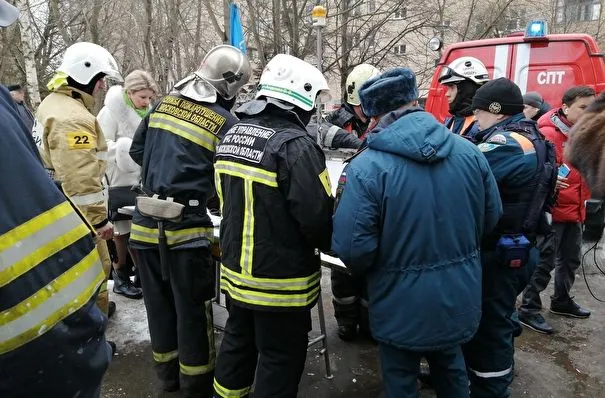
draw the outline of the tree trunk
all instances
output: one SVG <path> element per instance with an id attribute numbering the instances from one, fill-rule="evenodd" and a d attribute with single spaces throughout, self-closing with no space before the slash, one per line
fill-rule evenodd
<path id="1" fill-rule="evenodd" d="M 35 56 L 35 49 L 33 43 L 33 37 L 31 17 L 29 5 L 27 0 L 18 0 L 14 3 L 21 11 L 19 21 L 21 41 L 26 80 L 26 87 L 31 103 L 31 105 L 35 110 L 41 102 Z"/>

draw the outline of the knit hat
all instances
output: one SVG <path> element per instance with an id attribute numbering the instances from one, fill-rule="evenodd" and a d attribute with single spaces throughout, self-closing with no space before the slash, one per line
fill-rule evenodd
<path id="1" fill-rule="evenodd" d="M 531 106 L 535 108 L 540 108 L 544 102 L 544 101 L 541 95 L 537 92 L 533 91 L 534 92 L 529 92 L 524 95 L 523 98 L 523 104 Z"/>
<path id="2" fill-rule="evenodd" d="M 520 88 L 516 84 L 510 80 L 502 77 L 488 82 L 479 88 L 473 98 L 472 105 L 473 110 L 478 109 L 484 110 L 493 114 L 514 115 L 523 112 L 524 107 L 523 98 Z"/>
<path id="3" fill-rule="evenodd" d="M 418 89 L 416 83 L 416 77 L 413 71 L 407 68 L 396 68 L 387 71 L 365 82 L 360 88 L 359 93 L 362 110 L 366 116 L 371 117 L 382 115 L 396 109 L 417 99 L 418 97 Z"/>

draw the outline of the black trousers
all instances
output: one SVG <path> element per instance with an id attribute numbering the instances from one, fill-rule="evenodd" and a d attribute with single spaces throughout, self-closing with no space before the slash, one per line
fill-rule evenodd
<path id="1" fill-rule="evenodd" d="M 361 329 L 369 331 L 368 308 L 367 296 L 365 292 L 365 283 L 363 279 L 354 277 L 346 273 L 331 269 L 331 284 L 333 299 L 334 314 L 339 326 L 344 326 L 355 327 L 359 325 Z"/>
<path id="2" fill-rule="evenodd" d="M 140 270 L 140 275 L 147 314 L 154 360 L 158 376 L 164 384 L 175 384 L 179 383 L 186 397 L 212 397 L 212 385 L 216 355 L 214 337 L 211 299 L 214 295 L 214 267 L 209 248 L 198 248 L 183 250 L 169 250 L 169 263 L 170 281 L 162 281 L 159 251 L 155 249 L 136 250 L 137 264 Z"/>
<path id="3" fill-rule="evenodd" d="M 239 306 L 237 302 L 232 302 L 217 362 L 214 385 L 216 397 L 248 397 L 256 374 L 254 398 L 296 398 L 300 379 L 305 366 L 308 340 L 308 333 L 311 329 L 311 321 L 310 310 L 299 312 L 274 312 L 254 310 Z"/>
<path id="4" fill-rule="evenodd" d="M 538 245 L 540 252 L 540 261 L 523 293 L 522 304 L 519 309 L 520 312 L 529 313 L 539 312 L 542 308 L 540 294 L 547 286 L 551 278 L 551 273 L 554 268 L 554 294 L 551 298 L 551 303 L 566 303 L 570 298 L 570 291 L 575 279 L 575 273 L 580 265 L 582 238 L 582 225 L 578 223 L 553 223 L 552 232 L 541 240 Z"/>

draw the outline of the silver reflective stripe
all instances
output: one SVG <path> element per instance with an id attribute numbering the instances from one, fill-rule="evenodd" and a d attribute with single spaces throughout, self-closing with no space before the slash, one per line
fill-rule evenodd
<path id="1" fill-rule="evenodd" d="M 77 302 L 78 297 L 89 288 L 92 282 L 94 282 L 102 268 L 101 262 L 97 259 L 81 274 L 64 288 L 57 291 L 39 305 L 26 313 L 26 316 L 20 316 L 12 321 L 0 326 L 0 342 L 9 340 L 18 337 L 46 320 L 64 307 L 72 303 L 74 308 L 80 308 L 83 303 Z"/>
<path id="2" fill-rule="evenodd" d="M 481 378 L 495 378 L 505 376 L 511 373 L 512 371 L 512 366 L 505 370 L 493 372 L 479 372 L 471 368 L 468 369 L 475 374 L 477 376 Z"/>
<path id="3" fill-rule="evenodd" d="M 78 206 L 85 206 L 94 204 L 105 201 L 103 192 L 101 192 L 83 195 L 74 195 L 69 197 L 72 203 Z"/>
<path id="4" fill-rule="evenodd" d="M 306 278 L 294 278 L 297 279 L 303 279 L 298 281 L 290 279 L 291 280 L 285 279 L 281 280 L 277 279 L 259 278 L 255 278 L 247 275 L 243 276 L 236 273 L 230 270 L 226 267 L 222 265 L 221 270 L 223 277 L 237 284 L 250 287 L 268 290 L 291 290 L 306 289 L 314 284 L 318 284 L 321 276 L 320 271 Z"/>
<path id="5" fill-rule="evenodd" d="M 4 271 L 25 258 L 31 255 L 36 251 L 54 241 L 79 226 L 82 222 L 75 212 L 70 212 L 65 216 L 51 223 L 45 227 L 37 231 L 4 250 L 0 252 L 0 272 Z M 56 253 L 73 242 L 66 240 L 64 245 L 56 248 Z"/>
<path id="6" fill-rule="evenodd" d="M 329 128 L 324 139 L 324 145 L 328 147 L 332 147 L 332 143 L 334 138 L 340 127 L 339 127 L 335 125 Z"/>
<path id="7" fill-rule="evenodd" d="M 106 161 L 108 157 L 108 155 L 107 151 L 100 151 L 102 152 L 97 152 L 97 157 L 99 160 Z"/>
<path id="8" fill-rule="evenodd" d="M 353 296 L 347 297 L 338 297 L 334 296 L 333 299 L 335 302 L 340 304 L 347 305 L 353 304 L 357 301 L 357 297 Z"/>

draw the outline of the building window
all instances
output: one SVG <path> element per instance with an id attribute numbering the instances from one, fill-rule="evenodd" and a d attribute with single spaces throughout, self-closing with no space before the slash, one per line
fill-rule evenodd
<path id="1" fill-rule="evenodd" d="M 368 0 L 368 12 L 371 13 L 375 12 L 376 10 L 376 1 L 374 0 Z"/>
<path id="2" fill-rule="evenodd" d="M 394 53 L 398 55 L 402 55 L 406 53 L 406 45 L 404 44 L 400 45 L 397 45 L 393 47 Z"/>
<path id="3" fill-rule="evenodd" d="M 400 7 L 394 12 L 393 17 L 395 19 L 402 19 L 406 18 L 407 12 L 407 8 L 405 7 Z"/>
<path id="4" fill-rule="evenodd" d="M 557 0 L 556 19 L 557 23 L 600 20 L 601 7 L 600 0 Z"/>

